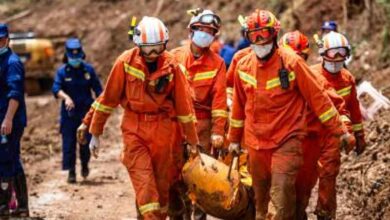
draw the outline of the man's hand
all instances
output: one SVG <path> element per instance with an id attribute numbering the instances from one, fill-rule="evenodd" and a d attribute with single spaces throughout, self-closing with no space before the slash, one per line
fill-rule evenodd
<path id="1" fill-rule="evenodd" d="M 354 136 L 347 132 L 342 135 L 341 134 L 340 141 L 340 146 L 341 150 L 344 150 L 346 154 L 350 154 L 349 153 L 355 146 L 356 141 L 354 137 Z"/>
<path id="2" fill-rule="evenodd" d="M 98 158 L 98 152 L 100 145 L 100 143 L 99 136 L 95 136 L 93 135 L 90 142 L 89 147 L 91 151 L 93 156 L 96 158 Z"/>
<path id="3" fill-rule="evenodd" d="M 0 130 L 1 135 L 8 135 L 12 132 L 13 122 L 12 120 L 6 117 L 2 122 L 1 127 L 1 132 Z"/>
<path id="4" fill-rule="evenodd" d="M 240 152 L 240 144 L 238 143 L 230 143 L 229 147 L 228 148 L 229 152 L 231 153 L 235 152 L 233 153 L 239 154 Z"/>
<path id="5" fill-rule="evenodd" d="M 212 134 L 211 137 L 211 144 L 213 148 L 217 149 L 222 147 L 224 142 L 224 139 L 222 135 Z"/>
<path id="6" fill-rule="evenodd" d="M 66 96 L 65 101 L 65 106 L 67 111 L 68 111 L 72 110 L 75 106 L 73 100 L 68 96 Z"/>
<path id="7" fill-rule="evenodd" d="M 363 134 L 358 134 L 360 133 L 356 134 L 355 133 L 356 142 L 356 146 L 355 151 L 357 154 L 358 155 L 362 154 L 365 150 L 367 145 Z"/>
<path id="8" fill-rule="evenodd" d="M 84 145 L 87 144 L 87 140 L 86 138 L 88 127 L 83 123 L 78 127 L 77 132 L 77 140 L 80 144 Z"/>

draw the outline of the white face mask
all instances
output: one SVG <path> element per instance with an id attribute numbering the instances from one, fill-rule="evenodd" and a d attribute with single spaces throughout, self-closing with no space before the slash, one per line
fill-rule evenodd
<path id="1" fill-rule="evenodd" d="M 272 52 L 273 46 L 273 42 L 270 43 L 265 45 L 261 45 L 251 44 L 251 47 L 256 54 L 258 58 L 262 59 L 263 58 L 270 54 L 271 50 Z"/>
<path id="2" fill-rule="evenodd" d="M 193 44 L 194 42 L 197 46 L 202 48 L 209 47 L 214 40 L 214 36 L 208 33 L 202 31 L 196 30 L 198 31 L 194 31 L 192 38 Z"/>
<path id="3" fill-rule="evenodd" d="M 324 60 L 324 68 L 329 72 L 335 74 L 333 73 L 337 73 L 343 68 L 344 64 L 344 61 L 332 62 Z"/>

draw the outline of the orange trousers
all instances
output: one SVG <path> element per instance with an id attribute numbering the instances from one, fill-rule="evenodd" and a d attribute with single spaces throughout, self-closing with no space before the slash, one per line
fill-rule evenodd
<path id="1" fill-rule="evenodd" d="M 339 172 L 340 166 L 340 150 L 339 148 L 340 142 L 337 138 L 333 137 L 329 131 L 323 130 L 318 135 L 310 134 L 303 140 L 303 152 L 304 162 L 297 176 L 296 187 L 297 196 L 296 219 L 307 219 L 306 209 L 309 203 L 311 192 L 318 179 L 319 181 L 318 198 L 316 210 L 316 214 L 322 216 L 333 218 L 335 217 L 336 209 L 337 205 L 336 200 L 336 178 Z"/>
<path id="2" fill-rule="evenodd" d="M 249 161 L 248 159 L 249 171 L 253 180 L 253 188 L 255 193 L 256 209 L 256 220 L 265 220 L 268 212 L 268 203 L 271 200 L 275 207 L 276 211 L 274 218 L 275 220 L 284 219 L 293 219 L 295 214 L 295 202 L 296 198 L 295 193 L 295 186 L 296 176 L 300 167 L 302 164 L 302 154 L 301 139 L 294 137 L 288 140 L 278 148 L 261 150 L 256 150 L 248 146 Z"/>
<path id="3" fill-rule="evenodd" d="M 135 191 L 137 207 L 139 212 L 145 220 L 150 219 L 165 219 L 167 215 L 170 181 L 171 181 L 169 173 L 172 168 L 172 151 L 173 147 L 176 143 L 179 132 L 177 122 L 172 120 L 168 117 L 163 115 L 149 115 L 137 114 L 126 111 L 121 125 L 123 136 L 124 148 L 121 155 L 121 160 L 127 169 Z"/>

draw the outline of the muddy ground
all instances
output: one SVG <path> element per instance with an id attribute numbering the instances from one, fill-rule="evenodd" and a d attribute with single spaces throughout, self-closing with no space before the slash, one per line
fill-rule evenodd
<path id="1" fill-rule="evenodd" d="M 9 23 L 12 31 L 34 30 L 39 36 L 49 37 L 59 43 L 56 49 L 58 65 L 60 65 L 63 51 L 62 40 L 70 36 L 77 36 L 82 39 L 87 56 L 87 60 L 95 66 L 99 75 L 104 79 L 107 75 L 114 59 L 124 50 L 131 47 L 126 35 L 130 16 L 154 15 L 159 16 L 168 26 L 171 38 L 169 48 L 177 46 L 189 34 L 185 30 L 189 17 L 184 13 L 187 9 L 206 6 L 218 12 L 223 21 L 221 39 L 239 39 L 239 26 L 236 19 L 239 14 L 247 14 L 255 8 L 267 8 L 275 12 L 282 22 L 282 28 L 286 31 L 298 28 L 310 36 L 317 31 L 322 21 L 326 19 L 334 19 L 339 22 L 341 31 L 346 32 L 353 43 L 354 59 L 350 68 L 358 79 L 369 80 L 388 97 L 390 97 L 390 61 L 385 59 L 385 49 L 389 45 L 385 40 L 385 26 L 389 23 L 384 6 L 372 0 L 359 1 L 319 0 L 308 1 L 300 0 L 287 1 L 247 0 L 226 0 L 222 1 L 200 0 L 138 0 L 134 1 L 130 0 L 3 0 L 0 4 L 0 21 L 15 17 Z M 87 181 L 82 182 L 79 177 L 77 185 L 68 185 L 66 181 L 67 173 L 61 170 L 61 149 L 58 120 L 59 105 L 49 93 L 34 97 L 27 97 L 28 123 L 22 143 L 22 155 L 28 178 L 31 211 L 32 216 L 47 219 L 134 219 L 136 215 L 134 205 L 134 194 L 126 171 L 119 161 L 121 142 L 119 125 L 120 111 L 116 112 L 109 120 L 103 140 L 103 148 L 99 158 L 91 160 L 91 174 Z M 374 121 L 365 122 L 367 138 L 369 145 L 367 151 L 359 157 L 353 155 L 343 156 L 343 162 L 338 181 L 338 219 L 364 220 L 369 219 L 390 219 L 390 110 L 386 110 L 377 115 Z M 315 47 L 313 47 L 313 63 L 316 55 Z M 308 211 L 313 211 L 314 201 Z"/>

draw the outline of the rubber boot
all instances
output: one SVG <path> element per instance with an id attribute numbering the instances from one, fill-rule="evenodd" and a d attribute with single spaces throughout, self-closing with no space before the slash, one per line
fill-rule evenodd
<path id="1" fill-rule="evenodd" d="M 2 217 L 9 216 L 9 209 L 8 204 L 11 199 L 12 194 L 11 193 L 11 181 L 7 179 L 0 179 L 0 216 Z"/>
<path id="2" fill-rule="evenodd" d="M 70 169 L 69 172 L 67 182 L 71 184 L 77 183 L 76 182 L 76 173 L 74 169 Z"/>
<path id="3" fill-rule="evenodd" d="M 16 210 L 13 214 L 13 216 L 24 217 L 29 217 L 29 213 L 28 196 L 28 191 L 26 181 L 26 177 L 24 173 L 16 176 L 14 182 L 14 189 L 16 194 L 17 202 L 18 200 L 18 205 Z"/>
<path id="4" fill-rule="evenodd" d="M 89 171 L 90 173 L 89 169 L 88 164 L 84 164 L 86 165 L 82 165 L 81 172 L 82 177 L 85 179 L 89 176 Z"/>

